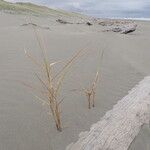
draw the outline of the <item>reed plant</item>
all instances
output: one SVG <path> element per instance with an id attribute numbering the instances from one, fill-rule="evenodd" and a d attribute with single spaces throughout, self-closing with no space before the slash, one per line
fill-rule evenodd
<path id="1" fill-rule="evenodd" d="M 101 53 L 99 52 L 98 62 L 97 66 L 97 70 L 95 74 L 95 76 L 91 83 L 90 83 L 89 87 L 84 88 L 80 89 L 74 89 L 71 91 L 78 91 L 84 93 L 87 99 L 88 104 L 88 108 L 91 109 L 91 107 L 95 107 L 95 101 L 96 91 L 98 80 L 99 82 L 101 71 L 100 73 L 100 68 L 102 65 L 103 58 L 104 54 L 104 49 Z"/>
<path id="2" fill-rule="evenodd" d="M 61 88 L 63 85 L 63 81 L 69 69 L 72 65 L 73 62 L 80 56 L 83 51 L 84 50 L 80 50 L 75 53 L 71 58 L 67 60 L 63 67 L 57 72 L 54 72 L 54 69 L 57 64 L 61 62 L 62 61 L 53 62 L 49 62 L 46 51 L 45 46 L 41 37 L 37 31 L 35 27 L 33 27 L 34 29 L 34 31 L 37 41 L 42 53 L 42 60 L 40 64 L 40 61 L 35 59 L 29 52 L 25 50 L 25 53 L 28 58 L 39 68 L 40 72 L 40 74 L 36 72 L 35 75 L 39 82 L 42 86 L 44 88 L 40 89 L 41 96 L 35 95 L 37 99 L 41 101 L 43 105 L 47 105 L 54 120 L 56 127 L 58 131 L 62 131 L 62 125 L 61 118 L 60 105 L 63 100 L 59 95 Z M 25 82 L 25 85 L 29 87 L 33 90 L 40 90 L 36 87 L 31 86 L 33 85 L 27 85 Z"/>
<path id="3" fill-rule="evenodd" d="M 102 66 L 102 63 L 104 54 L 104 50 L 100 53 L 99 51 L 99 55 L 97 69 L 95 76 L 93 80 L 88 88 L 83 88 L 83 90 L 87 98 L 88 104 L 88 108 L 91 109 L 91 107 L 95 107 L 95 100 L 96 90 L 97 84 L 99 80 L 100 72 L 100 66 Z"/>

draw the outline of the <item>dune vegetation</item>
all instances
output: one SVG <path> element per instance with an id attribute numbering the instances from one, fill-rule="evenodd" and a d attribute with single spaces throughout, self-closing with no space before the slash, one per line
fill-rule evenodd
<path id="1" fill-rule="evenodd" d="M 31 3 L 27 2 L 29 3 L 19 2 L 13 3 L 7 2 L 3 0 L 0 0 L 0 11 L 7 11 L 11 13 L 25 14 L 29 14 L 43 16 L 51 16 L 55 15 L 64 16 L 76 16 L 81 17 L 83 16 L 77 13 L 69 12 L 63 10 L 57 9 L 57 10 L 49 8 L 49 7 L 38 5 Z"/>
<path id="2" fill-rule="evenodd" d="M 25 50 L 25 53 L 28 58 L 39 68 L 40 72 L 41 73 L 36 72 L 35 75 L 38 80 L 42 86 L 43 88 L 44 89 L 40 89 L 40 93 L 42 96 L 42 97 L 35 95 L 36 98 L 42 102 L 42 105 L 47 105 L 50 111 L 49 111 L 55 122 L 56 127 L 58 131 L 62 131 L 60 105 L 63 100 L 59 94 L 62 86 L 63 86 L 63 81 L 68 71 L 72 64 L 81 54 L 84 50 L 80 50 L 75 53 L 70 59 L 68 59 L 62 68 L 56 73 L 53 71 L 55 67 L 56 64 L 63 62 L 61 61 L 53 62 L 49 62 L 49 60 L 47 56 L 45 46 L 44 44 L 41 36 L 37 31 L 35 27 L 33 27 L 33 28 L 37 41 L 42 53 L 42 60 L 40 64 L 40 60 L 36 60 L 29 52 Z M 26 84 L 25 82 L 24 85 L 29 87 L 34 90 L 39 88 Z"/>

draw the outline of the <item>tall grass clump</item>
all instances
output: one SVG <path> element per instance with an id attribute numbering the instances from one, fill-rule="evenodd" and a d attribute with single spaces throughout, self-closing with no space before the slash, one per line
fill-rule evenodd
<path id="1" fill-rule="evenodd" d="M 70 59 L 68 59 L 64 65 L 58 72 L 54 72 L 55 65 L 56 65 L 61 62 L 49 62 L 48 58 L 46 53 L 45 46 L 43 43 L 42 39 L 38 33 L 34 27 L 34 29 L 35 35 L 37 39 L 37 41 L 42 53 L 42 60 L 40 64 L 38 59 L 37 61 L 29 52 L 25 50 L 25 53 L 28 58 L 38 67 L 40 71 L 40 75 L 37 73 L 35 73 L 35 75 L 41 85 L 42 85 L 43 89 L 40 89 L 41 96 L 39 96 L 35 95 L 37 99 L 41 101 L 43 105 L 44 104 L 46 104 L 48 106 L 55 123 L 56 127 L 58 131 L 62 131 L 61 115 L 60 110 L 60 105 L 62 101 L 62 99 L 59 95 L 61 88 L 62 87 L 64 78 L 66 75 L 73 62 L 78 58 L 83 50 L 80 50 L 75 53 Z M 33 89 L 33 90 L 38 88 L 31 85 L 27 86 Z"/>

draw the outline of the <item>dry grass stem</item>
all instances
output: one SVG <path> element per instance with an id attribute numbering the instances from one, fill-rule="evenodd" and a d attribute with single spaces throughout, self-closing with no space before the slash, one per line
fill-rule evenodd
<path id="1" fill-rule="evenodd" d="M 87 98 L 88 104 L 88 108 L 91 109 L 91 107 L 95 107 L 95 102 L 96 88 L 99 78 L 100 70 L 99 69 L 99 65 L 102 65 L 103 55 L 104 55 L 104 51 L 102 51 L 102 52 L 99 59 L 98 64 L 97 70 L 94 80 L 92 82 L 91 86 L 88 88 L 84 88 L 83 90 Z"/>
<path id="2" fill-rule="evenodd" d="M 56 62 L 49 62 L 48 57 L 47 59 L 46 51 L 44 46 L 43 41 L 40 37 L 40 36 L 36 30 L 33 26 L 37 41 L 42 52 L 42 63 L 38 63 L 40 62 L 34 58 L 29 52 L 25 51 L 26 56 L 38 67 L 39 67 L 40 72 L 40 76 L 38 73 L 35 73 L 35 75 L 38 80 L 42 86 L 43 88 L 40 92 L 40 93 L 42 96 L 42 98 L 36 95 L 35 95 L 38 100 L 42 102 L 42 106 L 46 104 L 49 108 L 55 122 L 56 127 L 58 131 L 62 131 L 61 116 L 60 109 L 60 105 L 63 100 L 64 99 L 60 98 L 61 100 L 59 101 L 58 99 L 60 90 L 63 84 L 63 82 L 64 78 L 72 64 L 80 55 L 83 50 L 80 50 L 71 57 L 62 68 L 58 73 L 54 73 L 54 71 L 53 70 L 56 64 L 60 63 L 60 61 Z M 35 90 L 38 88 L 34 88 L 34 87 L 27 84 L 23 84 L 29 87 L 31 89 Z"/>

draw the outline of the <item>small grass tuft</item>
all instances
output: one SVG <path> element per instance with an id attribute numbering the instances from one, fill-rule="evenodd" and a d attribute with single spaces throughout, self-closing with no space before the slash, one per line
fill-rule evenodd
<path id="1" fill-rule="evenodd" d="M 95 101 L 96 89 L 99 78 L 100 71 L 99 68 L 100 66 L 98 65 L 102 65 L 102 62 L 104 54 L 104 49 L 101 54 L 98 55 L 100 56 L 99 59 L 97 67 L 97 71 L 95 75 L 95 77 L 92 82 L 90 87 L 88 88 L 83 88 L 83 90 L 87 98 L 88 104 L 88 108 L 91 109 L 91 107 L 95 107 Z"/>
<path id="2" fill-rule="evenodd" d="M 104 54 L 104 49 L 101 54 L 100 52 L 99 55 L 99 62 L 98 60 L 97 70 L 95 76 L 93 80 L 88 88 L 77 89 L 73 89 L 70 91 L 74 92 L 78 91 L 76 92 L 84 92 L 84 93 L 86 96 L 88 103 L 88 108 L 91 109 L 91 107 L 95 107 L 95 102 L 96 90 L 97 84 L 99 80 L 100 72 L 100 64 L 102 67 L 102 62 Z"/>
<path id="3" fill-rule="evenodd" d="M 95 101 L 96 89 L 99 78 L 100 71 L 99 67 L 100 69 L 100 64 L 102 67 L 102 62 L 104 54 L 104 49 L 101 54 L 99 52 L 99 57 L 100 55 L 97 67 L 97 71 L 93 80 L 91 84 L 88 88 L 83 88 L 82 90 L 85 94 L 87 98 L 88 104 L 88 108 L 91 109 L 91 107 L 95 107 Z"/>
<path id="4" fill-rule="evenodd" d="M 87 98 L 88 102 L 88 108 L 91 109 L 91 105 L 93 107 L 95 107 L 95 101 L 96 87 L 98 80 L 99 76 L 99 72 L 97 72 L 94 79 L 92 83 L 92 86 L 88 89 L 89 88 L 84 88 L 83 90 Z"/>

